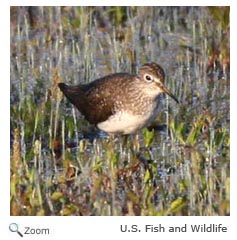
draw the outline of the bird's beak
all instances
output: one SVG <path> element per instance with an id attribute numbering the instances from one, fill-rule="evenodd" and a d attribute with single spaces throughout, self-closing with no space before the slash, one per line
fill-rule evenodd
<path id="1" fill-rule="evenodd" d="M 180 104 L 179 103 L 179 102 L 177 98 L 163 85 L 162 88 L 164 92 L 165 93 L 171 97 L 172 99 L 176 101 L 176 103 Z"/>

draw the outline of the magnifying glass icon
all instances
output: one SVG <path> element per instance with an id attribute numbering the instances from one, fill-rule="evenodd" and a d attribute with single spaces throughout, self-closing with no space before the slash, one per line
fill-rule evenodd
<path id="1" fill-rule="evenodd" d="M 9 230 L 12 232 L 17 232 L 19 236 L 23 237 L 23 234 L 18 230 L 19 226 L 18 228 L 18 224 L 15 223 L 11 223 L 9 226 Z"/>

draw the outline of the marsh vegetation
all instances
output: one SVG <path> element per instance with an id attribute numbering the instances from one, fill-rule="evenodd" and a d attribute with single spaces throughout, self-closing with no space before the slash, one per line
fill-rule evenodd
<path id="1" fill-rule="evenodd" d="M 208 216 L 229 214 L 230 181 L 229 166 L 230 159 L 229 96 L 229 7 L 11 7 L 11 93 L 10 97 L 11 119 L 11 160 L 11 215 L 105 215 L 122 216 L 127 215 L 160 216 L 169 215 Z M 70 84 L 86 83 L 110 73 L 119 72 L 136 72 L 139 67 L 146 62 L 157 62 L 166 70 L 166 85 L 179 98 L 180 104 L 165 98 L 161 112 L 152 126 L 126 138 L 121 136 L 109 137 L 103 133 L 93 134 L 94 130 L 62 95 L 57 86 L 60 81 Z"/>

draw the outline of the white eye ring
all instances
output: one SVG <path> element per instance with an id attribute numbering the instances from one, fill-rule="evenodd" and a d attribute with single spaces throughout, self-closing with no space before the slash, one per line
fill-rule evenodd
<path id="1" fill-rule="evenodd" d="M 145 73 L 144 78 L 147 82 L 149 82 L 153 81 L 153 79 L 151 75 L 147 74 L 146 75 Z"/>

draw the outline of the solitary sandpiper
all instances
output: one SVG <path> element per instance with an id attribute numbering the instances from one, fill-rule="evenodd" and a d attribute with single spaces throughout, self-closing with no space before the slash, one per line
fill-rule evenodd
<path id="1" fill-rule="evenodd" d="M 76 106 L 79 110 L 91 124 L 95 124 L 98 128 L 110 134 L 130 134 L 135 132 L 140 129 L 145 127 L 151 123 L 156 118 L 159 111 L 160 97 L 161 93 L 166 93 L 178 103 L 177 98 L 165 87 L 164 82 L 165 74 L 163 69 L 157 63 L 147 63 L 142 66 L 136 75 L 125 73 L 115 73 L 98 79 L 88 84 L 72 86 L 61 83 L 58 85 L 60 89 L 71 103 Z"/>

